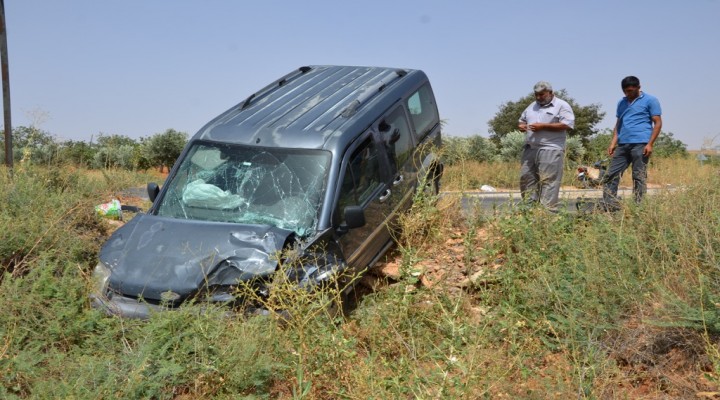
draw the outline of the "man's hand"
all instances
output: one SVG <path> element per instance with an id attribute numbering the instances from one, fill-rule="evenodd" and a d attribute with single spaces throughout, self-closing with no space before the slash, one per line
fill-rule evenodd
<path id="1" fill-rule="evenodd" d="M 538 123 L 537 123 L 533 123 L 531 124 L 527 124 L 526 129 L 527 130 L 534 132 L 544 130 L 549 128 L 550 124 Z"/>
<path id="2" fill-rule="evenodd" d="M 610 144 L 607 150 L 607 154 L 610 156 L 612 156 L 616 147 L 618 147 L 614 144 Z"/>
<path id="3" fill-rule="evenodd" d="M 652 154 L 653 149 L 653 145 L 649 143 L 644 147 L 643 152 L 643 156 L 648 157 Z"/>

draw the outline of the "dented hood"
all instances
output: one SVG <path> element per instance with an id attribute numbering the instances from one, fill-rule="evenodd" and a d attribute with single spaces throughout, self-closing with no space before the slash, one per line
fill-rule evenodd
<path id="1" fill-rule="evenodd" d="M 141 214 L 117 230 L 101 249 L 100 259 L 112 272 L 109 282 L 110 289 L 128 296 L 134 296 L 160 301 L 162 293 L 170 291 L 180 295 L 180 299 L 186 298 L 205 286 L 230 285 L 259 276 L 267 276 L 275 271 L 277 264 L 277 252 L 281 250 L 291 231 L 263 225 L 247 225 L 174 219 L 145 214 Z"/>

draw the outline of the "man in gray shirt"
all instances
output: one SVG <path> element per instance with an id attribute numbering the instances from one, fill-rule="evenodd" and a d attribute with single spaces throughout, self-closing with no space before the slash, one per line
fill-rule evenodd
<path id="1" fill-rule="evenodd" d="M 523 199 L 528 202 L 539 202 L 550 211 L 556 211 L 561 181 L 563 173 L 564 153 L 567 134 L 567 130 L 573 128 L 575 119 L 573 111 L 568 103 L 554 96 L 551 84 L 542 80 L 534 86 L 535 101 L 524 110 L 519 120 L 519 130 L 527 132 L 526 141 L 521 162 L 520 188 Z"/>

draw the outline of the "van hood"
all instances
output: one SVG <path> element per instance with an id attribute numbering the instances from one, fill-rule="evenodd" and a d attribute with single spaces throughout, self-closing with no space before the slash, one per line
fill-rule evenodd
<path id="1" fill-rule="evenodd" d="M 163 293 L 172 291 L 176 301 L 182 301 L 204 287 L 223 286 L 231 285 L 257 277 L 268 276 L 274 272 L 278 264 L 276 255 L 281 250 L 292 231 L 264 225 L 248 225 L 173 219 L 141 213 L 116 231 L 100 250 L 100 260 L 110 269 L 109 288 L 124 295 L 159 301 Z"/>

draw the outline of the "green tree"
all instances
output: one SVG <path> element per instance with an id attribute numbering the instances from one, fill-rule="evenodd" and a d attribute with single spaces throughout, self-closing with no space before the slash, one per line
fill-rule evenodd
<path id="1" fill-rule="evenodd" d="M 14 128 L 12 133 L 13 157 L 15 161 L 32 163 L 37 164 L 45 164 L 52 163 L 56 159 L 58 146 L 51 134 L 34 126 L 19 126 Z M 4 136 L 0 142 L 0 146 L 4 147 Z M 4 163 L 4 151 L 1 158 Z"/>
<path id="2" fill-rule="evenodd" d="M 13 146 L 16 146 L 20 148 L 29 147 L 35 148 L 50 144 L 54 141 L 51 135 L 47 132 L 34 127 L 19 126 L 13 129 Z"/>
<path id="3" fill-rule="evenodd" d="M 164 133 L 156 134 L 143 142 L 145 156 L 150 165 L 158 167 L 162 173 L 165 167 L 170 169 L 181 153 L 187 141 L 187 133 L 175 131 L 174 129 L 167 129 Z"/>
<path id="4" fill-rule="evenodd" d="M 136 145 L 137 143 L 135 140 L 127 136 L 118 134 L 107 135 L 103 133 L 99 133 L 97 140 L 97 146 L 102 147 L 117 148 L 124 145 Z"/>
<path id="5" fill-rule="evenodd" d="M 84 141 L 74 141 L 70 140 L 63 143 L 59 151 L 60 152 L 59 157 L 62 162 L 69 163 L 84 167 L 91 167 L 95 154 L 97 150 Z"/>
<path id="6" fill-rule="evenodd" d="M 673 133 L 669 132 L 663 132 L 661 131 L 653 147 L 653 155 L 657 157 L 686 157 L 690 154 L 687 151 L 687 145 L 678 139 L 675 139 Z"/>
<path id="7" fill-rule="evenodd" d="M 134 153 L 133 149 L 139 145 L 135 140 L 123 135 L 116 134 L 110 135 L 105 135 L 101 133 L 98 137 L 96 147 L 97 151 L 94 155 L 92 165 L 96 168 L 114 168 L 135 169 L 135 160 L 130 156 Z"/>
<path id="8" fill-rule="evenodd" d="M 147 139 L 141 137 L 140 141 L 140 145 L 136 147 L 133 156 L 136 161 L 136 168 L 140 170 L 146 171 L 154 166 L 149 157 L 146 143 Z"/>
<path id="9" fill-rule="evenodd" d="M 514 102 L 510 101 L 503 103 L 493 118 L 488 122 L 489 130 L 492 139 L 495 143 L 499 143 L 501 138 L 511 132 L 517 130 L 518 121 L 526 107 L 534 101 L 534 95 L 532 92 L 527 95 Z M 592 104 L 585 106 L 580 106 L 573 98 L 568 95 L 566 90 L 563 89 L 555 92 L 556 96 L 568 102 L 572 108 L 575 115 L 575 127 L 567 133 L 571 136 L 579 136 L 585 142 L 587 139 L 598 131 L 594 126 L 605 117 L 605 112 L 601 111 L 599 104 Z"/>

